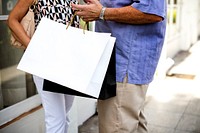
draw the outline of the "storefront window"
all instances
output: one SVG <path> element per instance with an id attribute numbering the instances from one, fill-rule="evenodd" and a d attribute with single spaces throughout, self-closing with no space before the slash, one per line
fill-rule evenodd
<path id="1" fill-rule="evenodd" d="M 15 48 L 10 45 L 10 37 L 11 33 L 6 23 L 7 18 L 9 13 L 12 9 L 14 6 L 16 2 L 16 0 L 0 0 L 0 51 L 0 110 L 19 102 L 23 100 L 36 94 L 37 93 L 31 75 L 21 71 L 16 68 L 19 61 L 22 56 L 24 51 L 20 49 Z"/>

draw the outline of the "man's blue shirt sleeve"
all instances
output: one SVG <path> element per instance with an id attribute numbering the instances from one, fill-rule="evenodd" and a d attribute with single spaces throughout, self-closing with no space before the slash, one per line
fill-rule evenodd
<path id="1" fill-rule="evenodd" d="M 166 4 L 165 2 L 167 1 L 163 0 L 140 0 L 140 2 L 138 3 L 133 3 L 131 6 L 145 13 L 157 15 L 163 18 L 163 20 L 166 16 Z"/>

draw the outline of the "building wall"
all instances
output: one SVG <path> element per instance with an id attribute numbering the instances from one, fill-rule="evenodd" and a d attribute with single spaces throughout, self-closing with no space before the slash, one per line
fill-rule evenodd
<path id="1" fill-rule="evenodd" d="M 196 0 L 189 0 L 191 1 L 185 0 L 179 0 L 178 3 L 180 6 L 180 12 L 176 15 L 180 15 L 178 16 L 179 22 L 178 32 L 175 35 L 171 36 L 170 35 L 170 34 L 174 34 L 168 31 L 167 34 L 167 45 L 166 49 L 167 53 L 167 57 L 173 58 L 179 51 L 184 50 L 188 50 L 192 44 L 193 45 L 198 39 L 199 34 L 200 36 L 200 21 L 199 19 L 200 1 Z M 169 31 L 169 26 L 168 29 Z"/>
<path id="2" fill-rule="evenodd" d="M 184 0 L 182 5 L 181 16 L 182 16 L 181 21 L 182 36 L 181 37 L 181 49 L 183 50 L 187 50 L 190 46 L 196 42 L 197 42 L 198 36 L 198 20 L 199 14 L 198 16 L 199 8 L 199 1 L 195 0 L 189 0 L 191 1 L 185 0 Z"/>

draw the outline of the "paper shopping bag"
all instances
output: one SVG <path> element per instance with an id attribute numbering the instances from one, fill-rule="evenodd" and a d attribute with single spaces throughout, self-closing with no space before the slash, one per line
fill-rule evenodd
<path id="1" fill-rule="evenodd" d="M 85 94 L 98 99 L 102 84 L 108 65 L 109 61 L 115 42 L 115 38 L 111 37 L 110 33 L 99 33 L 90 31 L 86 31 L 83 34 L 83 30 L 78 28 L 70 27 L 66 30 L 66 25 L 56 22 L 46 18 L 42 18 L 24 54 L 21 59 L 17 68 L 24 71 L 40 77 L 50 81 Z"/>
<path id="2" fill-rule="evenodd" d="M 115 62 L 115 49 L 114 49 L 111 56 L 109 64 L 107 69 L 106 74 L 104 78 L 100 93 L 98 99 L 103 100 L 116 96 L 116 79 Z M 90 98 L 95 98 L 95 97 L 82 93 L 67 87 L 45 79 L 43 83 L 43 90 L 53 92 L 67 94 L 78 96 L 80 96 Z"/>

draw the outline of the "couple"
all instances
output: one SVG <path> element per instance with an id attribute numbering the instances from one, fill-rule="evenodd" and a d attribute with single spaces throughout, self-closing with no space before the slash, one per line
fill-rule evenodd
<path id="1" fill-rule="evenodd" d="M 79 17 L 86 21 L 86 22 L 95 21 L 95 31 L 102 32 L 108 32 L 112 34 L 112 36 L 116 37 L 115 52 L 115 56 L 116 62 L 114 68 L 111 70 L 116 70 L 116 81 L 117 85 L 116 90 L 116 96 L 103 100 L 98 100 L 99 129 L 99 133 L 148 133 L 147 122 L 144 113 L 144 102 L 149 83 L 152 81 L 160 56 L 164 41 L 166 25 L 166 0 L 94 0 L 84 0 L 85 4 L 80 6 L 78 0 L 38 0 L 34 9 L 36 28 L 42 17 L 46 16 L 51 19 L 55 18 L 54 15 L 58 15 L 64 24 L 70 22 L 70 19 L 76 10 L 77 16 L 73 21 L 72 26 L 79 27 Z M 41 97 L 45 113 L 46 133 L 67 133 L 69 122 L 68 113 L 73 103 L 74 96 L 65 94 L 61 94 L 43 91 L 43 87 L 44 79 L 36 76 L 33 76 L 38 92 Z M 34 0 L 19 0 L 11 12 L 8 19 L 8 25 L 11 30 L 17 37 L 19 42 L 21 42 L 26 48 L 29 43 L 30 39 L 19 23 L 28 10 L 29 6 L 33 3 Z M 59 10 L 61 7 L 63 12 L 55 12 Z"/>

